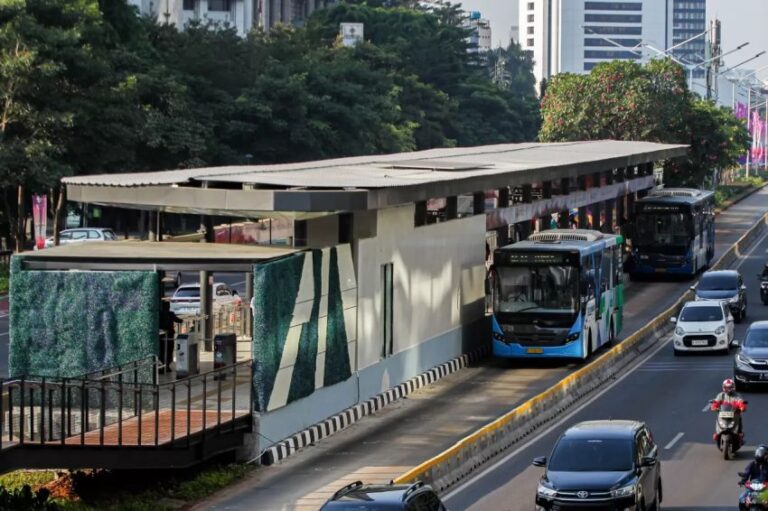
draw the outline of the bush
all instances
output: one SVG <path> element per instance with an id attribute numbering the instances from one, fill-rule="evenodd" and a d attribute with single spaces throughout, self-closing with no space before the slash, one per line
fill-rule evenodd
<path id="1" fill-rule="evenodd" d="M 54 502 L 49 499 L 50 495 L 49 491 L 45 489 L 41 489 L 34 493 L 28 485 L 24 485 L 22 488 L 10 490 L 3 488 L 0 489 L 0 509 L 5 510 L 45 511 L 59 511 L 59 506 Z"/>
<path id="2" fill-rule="evenodd" d="M 9 274 L 9 267 L 4 264 L 0 264 L 0 295 L 9 292 L 9 285 L 10 281 Z"/>

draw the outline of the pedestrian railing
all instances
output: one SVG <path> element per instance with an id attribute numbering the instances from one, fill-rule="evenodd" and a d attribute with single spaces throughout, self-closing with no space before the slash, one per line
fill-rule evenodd
<path id="1" fill-rule="evenodd" d="M 206 436 L 249 427 L 253 410 L 252 387 L 252 364 L 250 360 L 183 379 L 161 384 L 136 381 L 130 369 L 112 372 L 94 379 L 80 378 L 23 378 L 1 381 L 2 397 L 0 401 L 0 449 L 28 444 L 94 447 L 189 447 L 193 441 L 204 440 Z"/>

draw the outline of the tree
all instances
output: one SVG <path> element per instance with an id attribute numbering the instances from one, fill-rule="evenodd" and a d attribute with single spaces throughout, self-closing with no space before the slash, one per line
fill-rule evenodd
<path id="1" fill-rule="evenodd" d="M 553 77 L 548 84 L 546 96 L 542 100 L 543 123 L 539 136 L 542 141 L 563 141 L 612 139 L 691 144 L 691 150 L 687 162 L 669 162 L 665 182 L 670 185 L 687 184 L 702 185 L 705 177 L 711 175 L 712 166 L 727 167 L 736 163 L 739 154 L 746 150 L 745 142 L 747 135 L 742 124 L 726 109 L 718 108 L 712 103 L 700 99 L 688 90 L 683 69 L 670 60 L 654 60 L 644 65 L 624 60 L 597 65 L 589 75 L 562 74 Z"/>

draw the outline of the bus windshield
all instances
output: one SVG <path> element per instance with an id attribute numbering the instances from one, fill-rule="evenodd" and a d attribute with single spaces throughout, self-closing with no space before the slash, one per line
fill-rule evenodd
<path id="1" fill-rule="evenodd" d="M 692 239 L 690 214 L 678 212 L 670 213 L 641 213 L 637 215 L 637 237 L 636 242 L 638 246 L 651 247 L 677 247 L 686 250 Z"/>
<path id="2" fill-rule="evenodd" d="M 497 306 L 497 312 L 510 313 L 574 313 L 578 311 L 578 269 L 570 266 L 503 266 L 497 268 L 499 284 Z"/>

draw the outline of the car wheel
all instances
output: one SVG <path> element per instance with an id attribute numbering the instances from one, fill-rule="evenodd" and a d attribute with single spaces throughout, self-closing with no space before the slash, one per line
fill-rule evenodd
<path id="1" fill-rule="evenodd" d="M 661 494 L 660 481 L 659 481 L 656 488 L 654 505 L 653 507 L 654 511 L 660 511 L 661 509 L 661 501 L 662 499 Z"/>

